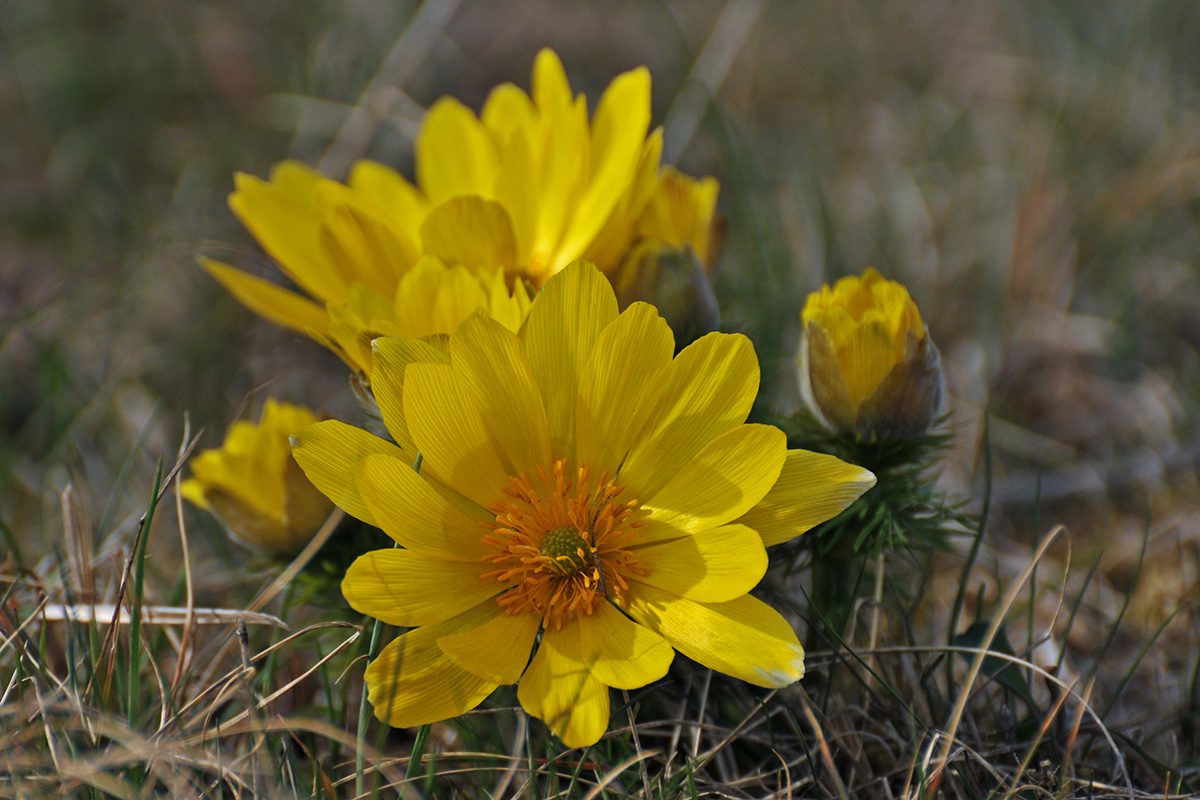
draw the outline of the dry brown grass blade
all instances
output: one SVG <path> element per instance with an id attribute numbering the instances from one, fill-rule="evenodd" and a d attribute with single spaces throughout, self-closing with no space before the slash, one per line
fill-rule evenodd
<path id="1" fill-rule="evenodd" d="M 309 542 L 277 578 L 253 600 L 248 609 L 251 613 L 257 611 L 263 607 L 288 586 L 295 577 L 328 540 L 345 515 L 344 511 L 336 508 Z"/>
<path id="2" fill-rule="evenodd" d="M 644 751 L 642 747 L 628 692 L 627 690 L 622 690 L 622 697 L 626 707 L 627 719 L 629 723 L 632 739 L 637 754 L 644 762 Z M 644 764 L 641 773 L 643 785 L 644 795 L 648 800 L 652 798 L 649 776 Z"/>
<path id="3" fill-rule="evenodd" d="M 804 713 L 818 740 L 818 745 L 824 764 L 832 777 L 839 795 L 844 800 L 848 800 L 848 795 L 846 787 L 837 771 L 828 743 L 812 709 L 806 697 L 802 707 Z"/>
<path id="4" fill-rule="evenodd" d="M 356 736 L 320 720 L 301 717 L 283 717 L 277 716 L 260 720 L 244 721 L 236 725 L 223 726 L 219 734 L 222 738 L 257 732 L 291 734 L 298 731 L 306 731 L 336 742 L 352 752 L 357 745 Z M 382 773 L 391 787 L 398 791 L 405 790 L 407 782 L 403 774 L 392 768 L 394 764 L 403 763 L 399 760 L 385 758 L 383 754 L 369 745 L 364 745 L 365 758 L 373 765 L 368 769 Z M 352 775 L 345 779 L 334 782 L 335 787 L 355 779 Z"/>
<path id="5" fill-rule="evenodd" d="M 1073 681 L 1069 690 L 1061 694 L 1055 704 L 1040 725 L 1037 734 L 1028 748 L 1026 754 L 1019 765 L 1016 773 L 1012 778 L 1010 787 L 1004 796 L 1003 800 L 1010 800 L 1020 788 L 1019 783 L 1033 758 L 1045 735 L 1071 693 L 1070 689 L 1074 689 L 1077 681 Z"/>
<path id="6" fill-rule="evenodd" d="M 340 628 L 349 629 L 355 632 L 355 636 L 361 635 L 361 627 L 350 623 L 338 621 L 315 623 L 303 629 L 292 634 L 251 657 L 250 663 L 254 664 L 268 656 L 273 652 L 286 646 L 300 637 L 315 630 L 334 628 Z M 226 687 L 242 673 L 244 667 L 240 666 L 228 672 L 217 681 L 210 683 L 184 706 L 177 711 L 167 724 L 182 717 L 198 705 L 210 694 L 215 690 L 221 689 L 218 694 L 226 690 L 220 687 Z"/>
<path id="7" fill-rule="evenodd" d="M 190 558 L 190 549 L 184 516 L 182 496 L 180 491 L 181 477 L 177 474 L 175 481 L 175 503 L 185 584 L 185 604 L 186 612 L 175 668 L 173 672 L 170 687 L 170 703 L 164 703 L 164 711 L 160 728 L 166 725 L 166 709 L 176 704 L 181 681 L 191 664 L 192 644 L 195 607 L 193 577 Z M 190 434 L 190 417 L 185 411 L 184 418 L 184 433 L 181 445 L 181 456 L 183 444 Z"/>
<path id="8" fill-rule="evenodd" d="M 69 483 L 63 490 L 60 496 L 60 501 L 66 551 L 68 558 L 70 581 L 77 600 L 84 602 L 94 599 L 95 595 L 94 574 L 91 565 L 94 554 L 93 537 L 84 532 L 84 526 L 78 518 L 73 486 Z"/>
<path id="9" fill-rule="evenodd" d="M 1096 679 L 1094 675 L 1087 683 L 1082 696 L 1082 700 L 1076 709 L 1075 715 L 1065 744 L 1063 762 L 1068 764 L 1077 741 L 1084 714 L 1089 708 L 1091 695 L 1094 688 Z"/>
<path id="10" fill-rule="evenodd" d="M 1020 591 L 1047 550 L 1065 528 L 1060 525 L 1051 530 L 1043 540 L 1038 549 L 1017 579 L 1011 583 L 993 614 L 992 620 L 983 639 L 982 646 L 969 668 L 950 718 L 946 726 L 945 741 L 929 781 L 930 792 L 935 794 L 946 765 L 973 686 L 993 641 Z"/>
<path id="11" fill-rule="evenodd" d="M 792 780 L 789 766 L 787 762 L 778 751 L 772 748 L 772 752 L 780 762 L 784 771 L 786 791 L 785 800 L 791 800 L 792 796 Z"/>
<path id="12" fill-rule="evenodd" d="M 707 707 L 707 703 L 713 675 L 713 670 L 707 670 L 702 690 L 699 709 L 697 717 L 697 721 L 692 730 L 692 759 L 699 759 L 699 751 L 704 727 L 704 723 Z"/>
<path id="13" fill-rule="evenodd" d="M 1132 791 L 1132 785 L 1120 750 L 1100 715 L 1090 704 L 1091 690 L 1091 682 L 1082 694 L 1073 690 L 1073 686 L 1045 668 L 1041 667 L 1022 657 L 982 648 L 973 648 L 962 646 L 946 646 L 899 646 L 876 648 L 872 653 L 876 655 L 919 653 L 960 653 L 977 657 L 981 656 L 1004 661 L 1028 670 L 1077 699 L 1081 703 L 1077 714 L 1080 722 L 1084 713 L 1090 713 L 1096 723 L 1097 729 L 1111 749 L 1119 772 L 1126 780 L 1126 793 Z M 908 797 L 908 788 L 910 781 L 906 781 L 904 795 Z M 935 737 L 945 736 L 939 732 L 934 732 Z M 809 668 L 816 668 L 818 664 L 814 664 Z M 1075 724 L 1077 731 L 1079 724 L 1078 720 Z"/>
<path id="14" fill-rule="evenodd" d="M 193 608 L 170 606 L 142 606 L 142 623 L 150 625 L 171 625 L 186 624 L 190 616 L 194 616 L 194 625 L 218 625 L 233 624 L 243 618 L 248 624 L 267 625 L 288 630 L 287 625 L 280 619 L 272 615 L 231 609 L 213 608 Z M 44 607 L 44 619 L 48 621 L 90 622 L 115 619 L 119 625 L 128 625 L 131 621 L 130 611 L 126 608 L 118 608 L 110 604 L 78 605 L 49 604 Z"/>
<path id="15" fill-rule="evenodd" d="M 0 642 L 0 655 L 1 657 L 10 645 L 20 652 L 23 657 L 25 655 L 17 643 L 24 630 L 34 619 L 38 618 L 41 612 L 46 606 L 48 598 L 43 597 L 34 612 L 27 617 L 20 625 L 16 627 L 12 634 L 4 638 L 3 642 Z"/>

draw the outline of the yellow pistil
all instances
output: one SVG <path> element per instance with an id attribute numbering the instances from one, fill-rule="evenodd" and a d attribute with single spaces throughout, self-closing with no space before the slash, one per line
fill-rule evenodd
<path id="1" fill-rule="evenodd" d="M 633 519 L 638 501 L 616 501 L 624 489 L 603 473 L 593 489 L 588 489 L 588 467 L 580 466 L 574 483 L 566 479 L 566 462 L 560 458 L 554 465 L 551 480 L 540 467 L 537 474 L 549 494 L 541 496 L 527 475 L 509 478 L 510 485 L 503 490 L 507 497 L 488 507 L 496 516 L 496 523 L 480 523 L 490 531 L 482 541 L 499 551 L 484 558 L 500 567 L 481 577 L 515 585 L 496 599 L 509 615 L 534 612 L 542 616 L 543 628 L 561 630 L 564 621 L 593 613 L 597 602 L 609 597 L 621 607 L 626 607 L 627 575 L 645 575 L 626 546 L 641 523 Z"/>

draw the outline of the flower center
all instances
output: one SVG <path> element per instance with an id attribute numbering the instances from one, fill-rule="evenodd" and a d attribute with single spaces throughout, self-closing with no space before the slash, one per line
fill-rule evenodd
<path id="1" fill-rule="evenodd" d="M 505 498 L 489 506 L 497 521 L 481 523 L 489 531 L 482 540 L 496 550 L 485 559 L 498 567 L 482 576 L 511 586 L 496 599 L 508 614 L 538 613 L 545 628 L 561 629 L 564 621 L 593 613 L 596 603 L 611 597 L 619 606 L 626 606 L 627 575 L 644 575 L 627 546 L 640 522 L 632 519 L 638 506 L 636 499 L 618 503 L 616 498 L 625 490 L 603 474 L 598 482 L 590 483 L 588 467 L 579 467 L 575 481 L 567 481 L 565 460 L 556 460 L 550 478 L 539 468 L 537 473 L 544 490 L 540 493 L 527 476 L 510 477 Z"/>
<path id="2" fill-rule="evenodd" d="M 540 553 L 550 559 L 549 566 L 563 575 L 574 575 L 587 567 L 590 559 L 588 557 L 592 549 L 576 529 L 572 527 L 562 526 L 551 530 L 545 534 L 540 546 Z"/>

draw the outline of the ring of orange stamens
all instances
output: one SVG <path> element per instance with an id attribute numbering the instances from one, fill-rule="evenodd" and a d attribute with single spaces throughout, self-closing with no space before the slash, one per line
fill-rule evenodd
<path id="1" fill-rule="evenodd" d="M 616 501 L 624 489 L 603 473 L 594 488 L 588 489 L 588 467 L 579 467 L 575 482 L 565 479 L 566 463 L 561 458 L 554 463 L 552 479 L 539 467 L 538 475 L 549 494 L 540 495 L 527 475 L 509 478 L 510 485 L 504 488 L 505 497 L 487 509 L 496 515 L 496 521 L 481 523 L 489 531 L 482 540 L 497 551 L 484 558 L 499 567 L 481 576 L 512 586 L 496 599 L 508 614 L 536 613 L 542 616 L 542 627 L 561 629 L 564 621 L 593 613 L 596 603 L 608 597 L 622 607 L 626 606 L 627 575 L 644 575 L 627 546 L 640 522 L 633 519 L 638 501 Z"/>

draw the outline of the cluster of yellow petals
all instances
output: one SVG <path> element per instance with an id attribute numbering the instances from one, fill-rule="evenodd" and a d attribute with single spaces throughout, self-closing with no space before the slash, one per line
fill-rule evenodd
<path id="1" fill-rule="evenodd" d="M 293 554 L 306 544 L 332 511 L 334 505 L 310 483 L 292 457 L 289 442 L 290 435 L 317 422 L 317 418 L 307 409 L 268 399 L 260 423 L 237 421 L 231 425 L 221 448 L 202 451 L 189 461 L 192 477 L 182 483 L 181 494 L 192 503 L 214 514 L 237 540 L 257 550 L 274 554 Z"/>
<path id="2" fill-rule="evenodd" d="M 918 308 L 904 285 L 885 279 L 871 267 L 860 276 L 848 276 L 809 295 L 802 313 L 804 337 L 801 348 L 801 382 L 805 397 L 813 411 L 833 428 L 848 431 L 887 433 L 917 433 L 929 427 L 941 405 L 943 392 L 939 355 L 928 336 Z"/>
<path id="3" fill-rule="evenodd" d="M 479 115 L 451 97 L 442 98 L 428 110 L 415 146 L 416 185 L 388 167 L 368 160 L 356 163 L 344 185 L 292 160 L 276 166 L 268 181 L 239 173 L 229 205 L 238 217 L 306 297 L 211 259 L 201 264 L 245 306 L 276 323 L 314 337 L 369 377 L 372 365 L 370 340 L 379 336 L 419 336 L 448 333 L 469 314 L 481 309 L 515 332 L 523 321 L 531 302 L 525 283 L 535 289 L 569 263 L 584 256 L 610 274 L 637 261 L 647 247 L 691 247 L 707 266 L 716 257 L 715 217 L 716 179 L 695 180 L 669 167 L 660 169 L 661 130 L 650 131 L 650 76 L 644 67 L 619 75 L 604 92 L 590 121 L 585 96 L 573 94 L 558 56 L 545 49 L 536 57 L 530 94 L 510 83 L 492 90 Z"/>
<path id="4" fill-rule="evenodd" d="M 240 173 L 229 202 L 232 209 L 283 271 L 316 302 L 216 261 L 201 259 L 202 266 L 245 305 L 273 322 L 308 335 L 332 349 L 358 371 L 371 375 L 370 340 L 380 335 L 423 336 L 448 332 L 470 314 L 482 309 L 514 331 L 523 322 L 531 301 L 523 283 L 510 286 L 504 275 L 505 254 L 467 245 L 471 238 L 457 235 L 456 249 L 446 246 L 436 253 L 422 252 L 421 239 L 439 234 L 439 219 L 456 215 L 462 206 L 486 205 L 480 198 L 465 198 L 433 215 L 426 213 L 429 204 L 403 177 L 383 165 L 365 161 L 356 164 L 347 186 L 328 179 L 298 162 L 277 164 L 269 182 Z"/>

